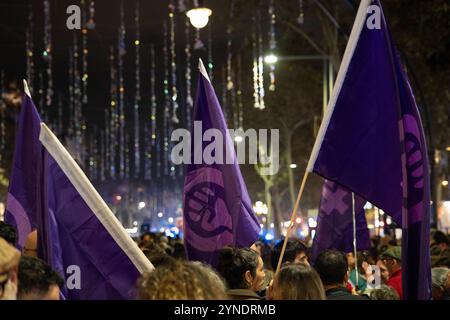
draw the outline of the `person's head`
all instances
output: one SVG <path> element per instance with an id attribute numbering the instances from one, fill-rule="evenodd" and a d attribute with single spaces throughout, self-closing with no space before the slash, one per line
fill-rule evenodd
<path id="1" fill-rule="evenodd" d="M 24 256 L 20 259 L 19 268 L 19 281 L 18 300 L 59 300 L 60 292 L 60 288 L 63 284 L 62 278 L 43 261 L 37 258 L 29 256 Z"/>
<path id="2" fill-rule="evenodd" d="M 288 262 L 310 264 L 308 263 L 307 250 L 308 250 L 305 244 L 301 240 L 297 239 L 288 239 L 282 262 L 283 263 Z M 271 259 L 271 263 L 273 270 L 276 270 L 281 253 L 282 248 L 284 239 L 277 242 L 273 249 Z"/>
<path id="3" fill-rule="evenodd" d="M 384 284 L 383 284 L 379 287 L 381 288 L 373 289 L 370 293 L 370 299 L 373 300 L 399 300 L 399 296 L 395 289 L 391 287 Z"/>
<path id="4" fill-rule="evenodd" d="M 224 286 L 221 279 L 206 265 L 189 262 L 176 261 L 174 265 L 166 266 L 162 266 L 148 273 L 143 274 L 138 281 L 138 297 L 142 300 L 212 300 L 225 299 L 226 297 Z"/>
<path id="5" fill-rule="evenodd" d="M 441 231 L 438 230 L 434 232 L 433 235 L 432 239 L 433 245 L 438 246 L 441 251 L 450 248 L 450 239 L 446 234 Z"/>
<path id="6" fill-rule="evenodd" d="M 254 250 L 258 253 L 259 256 L 263 257 L 264 249 L 264 243 L 260 241 L 256 241 L 258 242 L 255 242 L 254 246 Z"/>
<path id="7" fill-rule="evenodd" d="M 175 242 L 173 246 L 173 250 L 172 255 L 173 258 L 182 260 L 186 260 L 186 258 L 185 247 L 183 243 L 179 242 Z"/>
<path id="8" fill-rule="evenodd" d="M 271 292 L 271 298 L 274 300 L 325 300 L 325 291 L 323 285 L 319 276 L 315 270 L 311 266 L 299 263 L 288 263 L 282 267 L 274 279 Z"/>
<path id="9" fill-rule="evenodd" d="M 17 296 L 18 278 L 18 266 L 20 258 L 20 252 L 2 238 L 0 238 L 0 300 L 15 300 Z"/>
<path id="10" fill-rule="evenodd" d="M 7 241 L 7 242 L 13 246 L 16 246 L 17 238 L 17 233 L 14 227 L 2 221 L 0 221 L 0 238 L 2 238 Z"/>
<path id="11" fill-rule="evenodd" d="M 388 249 L 384 252 L 382 253 L 380 257 L 383 262 L 385 265 L 388 271 L 390 276 L 397 271 L 401 269 L 401 247 L 397 246 L 398 247 L 393 247 Z"/>
<path id="12" fill-rule="evenodd" d="M 344 253 L 336 250 L 326 250 L 321 252 L 316 259 L 315 266 L 314 266 L 320 277 L 325 287 L 340 286 L 344 285 L 348 280 L 348 266 L 347 259 Z"/>
<path id="13" fill-rule="evenodd" d="M 432 294 L 433 300 L 440 300 L 442 296 L 445 292 L 446 291 L 450 289 L 450 269 L 443 267 L 432 268 Z"/>
<path id="14" fill-rule="evenodd" d="M 388 280 L 389 276 L 389 272 L 386 266 L 381 259 L 379 259 L 376 264 L 379 267 L 380 271 L 381 282 L 384 283 L 386 283 Z"/>
<path id="15" fill-rule="evenodd" d="M 265 275 L 263 267 L 263 260 L 254 250 L 247 248 L 236 248 L 226 247 L 219 251 L 218 267 L 218 271 L 225 280 L 227 284 L 228 289 L 248 289 L 256 292 L 260 289 L 264 281 Z"/>

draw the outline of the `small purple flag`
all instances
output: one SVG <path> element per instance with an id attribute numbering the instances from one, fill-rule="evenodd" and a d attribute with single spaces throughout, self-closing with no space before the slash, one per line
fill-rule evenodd
<path id="1" fill-rule="evenodd" d="M 35 204 L 31 213 L 25 212 L 29 220 L 33 219 L 38 235 L 38 255 L 63 277 L 65 284 L 61 291 L 63 298 L 88 300 L 97 299 L 134 299 L 137 292 L 133 290 L 140 274 L 154 268 L 128 235 L 79 167 L 67 151 L 44 123 L 40 123 L 38 114 L 29 94 L 24 95 L 20 119 L 32 119 L 33 128 L 39 127 L 38 135 L 32 133 L 27 137 L 27 122 L 19 122 L 19 137 L 26 138 L 17 140 L 16 149 L 26 151 L 19 144 L 26 141 L 37 150 L 32 162 L 26 163 L 34 168 L 27 171 L 28 176 L 14 175 L 11 183 L 17 187 L 14 194 L 23 195 L 18 202 L 29 203 L 33 200 Z M 32 200 L 26 188 L 19 183 L 25 181 L 32 185 L 34 191 Z M 24 215 L 17 216 L 13 207 L 10 219 L 16 221 Z"/>
<path id="2" fill-rule="evenodd" d="M 317 222 L 317 226 L 312 249 L 311 260 L 314 262 L 319 253 L 328 249 L 336 249 L 347 253 L 354 251 L 353 240 L 353 223 L 352 200 L 352 193 L 345 188 L 329 180 L 325 180 L 323 187 L 321 200 Z M 366 202 L 363 198 L 355 194 L 354 196 L 355 202 L 356 241 L 357 251 L 365 250 L 370 248 L 370 237 L 365 215 L 364 206 Z"/>
<path id="3" fill-rule="evenodd" d="M 28 235 L 32 230 L 36 229 L 37 221 L 36 212 L 37 206 L 37 202 L 38 168 L 36 161 L 40 157 L 42 150 L 42 145 L 38 142 L 41 120 L 37 111 L 30 97 L 29 90 L 25 87 L 27 94 L 23 95 L 22 107 L 19 116 L 14 155 L 7 199 L 5 218 L 5 222 L 15 227 L 18 234 L 17 246 L 20 251 L 23 248 Z"/>
<path id="4" fill-rule="evenodd" d="M 308 167 L 308 171 L 313 171 L 353 191 L 389 214 L 397 224 L 402 226 L 402 274 L 404 299 L 431 299 L 431 277 L 429 244 L 430 226 L 430 196 L 427 149 L 419 114 L 409 81 L 401 64 L 379 1 L 362 0 L 355 21 L 336 81 L 334 90 L 317 138 Z"/>
<path id="5" fill-rule="evenodd" d="M 253 207 L 238 165 L 231 138 L 219 103 L 202 62 L 199 61 L 199 75 L 196 100 L 193 116 L 194 123 L 201 124 L 200 137 L 195 134 L 191 135 L 191 163 L 187 167 L 184 189 L 184 232 L 187 255 L 190 260 L 198 260 L 216 266 L 218 250 L 226 246 L 249 247 L 257 240 L 260 229 L 259 223 L 253 211 Z M 202 161 L 198 162 L 194 158 L 202 155 L 207 143 L 194 140 L 203 138 L 204 132 L 209 129 L 219 130 L 224 142 L 217 147 L 232 150 L 233 161 L 223 164 L 217 163 L 207 164 Z M 193 124 L 191 133 L 196 132 Z"/>

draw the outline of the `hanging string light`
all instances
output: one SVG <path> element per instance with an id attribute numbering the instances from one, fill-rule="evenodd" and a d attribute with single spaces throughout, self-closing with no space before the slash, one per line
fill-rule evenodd
<path id="1" fill-rule="evenodd" d="M 79 158 L 82 163 L 84 162 L 84 152 L 82 142 L 82 135 L 85 128 L 82 117 L 82 99 L 81 78 L 79 68 L 79 51 L 77 34 L 74 32 L 73 41 L 73 81 L 74 103 L 74 117 L 75 145 L 76 152 Z"/>
<path id="2" fill-rule="evenodd" d="M 260 108 L 259 89 L 259 82 L 258 78 L 259 74 L 258 63 L 257 42 L 256 37 L 256 26 L 255 17 L 253 17 L 254 26 L 252 34 L 252 47 L 253 61 L 252 59 L 253 66 L 252 70 L 253 74 L 253 85 L 254 93 L 253 91 L 254 104 L 254 108 L 258 109 Z"/>
<path id="3" fill-rule="evenodd" d="M 114 54 L 114 49 L 111 45 L 110 50 L 110 103 L 111 107 L 110 110 L 110 114 L 106 113 L 106 125 L 107 131 L 109 128 L 109 136 L 108 141 L 110 160 L 109 159 L 110 167 L 110 178 L 116 178 L 116 154 L 117 146 L 116 142 L 119 137 L 119 114 L 117 96 L 117 71 L 115 67 Z"/>
<path id="4" fill-rule="evenodd" d="M 299 24 L 303 24 L 304 22 L 304 13 L 303 0 L 299 0 L 299 15 L 297 19 L 297 21 Z"/>
<path id="5" fill-rule="evenodd" d="M 126 53 L 126 49 L 125 38 L 126 33 L 125 29 L 124 12 L 123 0 L 121 1 L 120 16 L 120 23 L 118 41 L 118 70 L 119 92 L 118 106 L 119 110 L 119 174 L 120 178 L 124 179 L 125 175 L 125 164 L 126 158 L 125 137 L 125 111 L 124 92 L 125 94 L 123 71 L 123 58 Z"/>
<path id="6" fill-rule="evenodd" d="M 232 79 L 231 71 L 232 67 L 231 68 L 232 62 L 232 27 L 234 11 L 234 0 L 231 0 L 230 5 L 229 15 L 229 19 L 226 32 L 227 36 L 227 55 L 226 72 L 227 90 L 232 90 L 234 86 Z"/>
<path id="7" fill-rule="evenodd" d="M 134 115 L 134 173 L 135 178 L 138 178 L 140 173 L 140 127 L 139 106 L 141 98 L 140 87 L 140 32 L 139 9 L 139 1 L 137 1 L 135 11 L 135 26 L 136 30 L 135 51 L 135 68 L 136 66 L 135 75 L 135 92 Z"/>
<path id="8" fill-rule="evenodd" d="M 270 0 L 269 4 L 269 8 L 268 12 L 270 20 L 269 35 L 269 43 L 270 53 L 273 55 L 276 51 L 277 44 L 276 39 L 275 30 L 276 16 L 274 8 L 274 0 Z M 275 64 L 271 62 L 270 67 L 269 75 L 270 79 L 269 90 L 274 92 L 275 88 Z"/>
<path id="9" fill-rule="evenodd" d="M 39 81 L 38 85 L 39 91 L 38 89 L 39 99 L 39 103 L 38 101 L 39 106 L 39 110 L 44 122 L 48 122 L 46 120 L 46 114 L 44 106 L 45 106 L 44 86 L 44 77 L 42 71 L 39 71 L 38 80 Z"/>
<path id="10" fill-rule="evenodd" d="M 181 12 L 181 13 L 186 11 L 186 4 L 184 0 L 178 0 L 178 11 Z"/>
<path id="11" fill-rule="evenodd" d="M 204 45 L 202 41 L 201 42 L 200 34 L 200 30 L 201 29 L 197 28 L 196 29 L 194 44 L 194 48 L 195 50 L 199 50 L 204 49 Z M 196 9 L 197 8 L 199 7 L 198 0 L 193 0 L 193 5 Z"/>
<path id="12" fill-rule="evenodd" d="M 69 135 L 73 135 L 74 131 L 74 120 L 73 122 L 74 106 L 75 102 L 74 101 L 74 86 L 73 88 L 74 82 L 74 56 L 73 47 L 69 47 L 69 66 L 68 71 L 69 85 L 68 89 L 69 93 L 69 110 L 68 115 L 69 113 L 68 126 L 68 131 Z"/>
<path id="13" fill-rule="evenodd" d="M 110 178 L 112 178 L 110 169 L 111 167 L 110 159 L 111 161 L 110 148 L 110 112 L 109 108 L 105 108 L 104 119 L 105 128 L 104 133 L 104 137 L 101 142 L 102 144 L 102 154 L 104 158 L 103 164 L 105 168 L 104 173 L 105 179 L 107 175 Z"/>
<path id="14" fill-rule="evenodd" d="M 152 176 L 152 168 L 153 164 L 152 157 L 152 153 L 157 141 L 156 132 L 157 127 L 156 116 L 157 107 L 156 92 L 155 66 L 155 49 L 153 44 L 151 45 L 150 54 L 151 65 L 150 68 L 150 92 L 151 96 L 150 125 L 150 134 L 146 136 L 145 142 L 146 142 L 146 159 L 145 180 L 151 180 Z M 150 143 L 147 141 L 150 137 Z"/>
<path id="15" fill-rule="evenodd" d="M 164 62 L 164 94 L 165 98 L 163 120 L 163 150 L 162 165 L 162 169 L 165 175 L 169 174 L 168 164 L 169 154 L 169 141 L 168 143 L 169 125 L 170 111 L 171 99 L 169 91 L 169 76 L 168 72 L 169 64 L 168 42 L 167 40 L 168 36 L 167 25 L 167 21 L 164 21 L 164 27 L 163 25 L 164 33 L 164 44 L 163 48 Z"/>
<path id="16" fill-rule="evenodd" d="M 241 55 L 239 55 L 237 59 L 237 87 L 238 85 L 237 92 L 237 99 L 238 119 L 238 124 L 237 128 L 243 129 L 243 109 L 242 88 L 242 66 Z"/>
<path id="17" fill-rule="evenodd" d="M 261 25 L 261 16 L 259 11 L 258 14 L 258 69 L 259 91 L 259 106 L 261 110 L 265 109 L 264 96 L 265 96 L 264 83 L 264 71 L 263 50 L 263 43 Z"/>
<path id="18" fill-rule="evenodd" d="M 227 77 L 225 68 L 221 68 L 222 74 L 221 72 L 222 80 L 221 78 L 222 82 L 222 107 L 224 116 L 226 121 L 228 122 L 228 104 L 227 93 L 228 93 L 226 77 Z"/>
<path id="19" fill-rule="evenodd" d="M 190 24 L 189 19 L 186 15 L 185 26 L 185 31 L 186 45 L 185 49 L 186 59 L 186 71 L 185 75 L 186 81 L 186 127 L 190 129 L 191 121 L 191 116 L 192 112 L 193 104 L 191 81 L 191 76 L 192 72 L 191 67 L 191 49 L 190 28 Z"/>
<path id="20" fill-rule="evenodd" d="M 95 4 L 94 0 L 91 0 L 89 3 L 89 18 L 86 24 L 87 29 L 91 30 L 95 29 L 95 25 L 96 26 L 94 18 L 95 18 Z"/>
<path id="21" fill-rule="evenodd" d="M 46 70 L 47 80 L 46 78 L 47 87 L 46 98 L 45 103 L 47 107 L 52 105 L 52 101 L 53 91 L 52 68 L 52 40 L 51 33 L 52 25 L 51 27 L 50 4 L 50 0 L 44 0 L 43 5 L 44 3 L 44 50 L 42 55 L 44 60 L 46 63 Z"/>
<path id="22" fill-rule="evenodd" d="M 99 180 L 103 182 L 105 179 L 105 173 L 106 163 L 107 155 L 106 157 L 105 139 L 105 134 L 102 130 L 100 133 L 100 153 L 95 157 L 99 159 Z"/>
<path id="23" fill-rule="evenodd" d="M 179 106 L 177 101 L 178 97 L 176 77 L 176 61 L 175 38 L 175 18 L 174 14 L 175 10 L 175 7 L 172 0 L 171 1 L 168 7 L 169 9 L 170 38 L 170 52 L 171 62 L 170 66 L 171 74 L 171 92 L 172 98 L 171 96 L 172 102 L 172 119 L 171 119 L 174 124 L 178 124 L 179 120 L 177 115 L 177 111 Z"/>
<path id="24" fill-rule="evenodd" d="M 213 80 L 213 66 L 212 47 L 212 21 L 211 21 L 208 26 L 208 75 L 210 79 L 211 83 Z"/>
<path id="25" fill-rule="evenodd" d="M 31 3 L 29 7 L 28 22 L 28 27 L 26 33 L 26 53 L 27 75 L 27 80 L 29 88 L 29 89 L 33 94 L 34 80 L 34 58 L 33 54 L 34 50 L 33 31 L 33 20 L 32 7 Z"/>
<path id="26" fill-rule="evenodd" d="M 82 102 L 84 105 L 88 103 L 87 84 L 88 86 L 88 71 L 87 73 L 88 65 L 87 57 L 88 53 L 87 43 L 88 39 L 87 38 L 88 30 L 86 25 L 87 21 L 87 11 L 88 9 L 84 0 L 81 1 L 82 9 L 82 20 L 85 24 L 82 29 L 81 41 L 82 45 L 81 51 L 82 71 L 81 70 L 82 76 Z"/>

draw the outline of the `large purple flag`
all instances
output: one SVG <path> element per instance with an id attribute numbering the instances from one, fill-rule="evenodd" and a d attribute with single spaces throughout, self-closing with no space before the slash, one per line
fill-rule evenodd
<path id="1" fill-rule="evenodd" d="M 426 145 L 420 118 L 411 87 L 400 61 L 379 1 L 362 0 L 360 5 L 338 75 L 333 93 L 317 138 L 308 167 L 308 171 L 313 171 L 353 191 L 383 210 L 391 216 L 397 224 L 402 226 L 402 254 L 403 296 L 407 299 L 429 299 L 431 295 L 431 283 L 429 241 L 430 203 L 428 162 Z"/>
<path id="2" fill-rule="evenodd" d="M 314 262 L 319 253 L 328 249 L 336 249 L 347 253 L 354 251 L 353 238 L 353 214 L 352 193 L 347 189 L 329 180 L 325 180 L 322 191 L 322 194 L 317 222 L 317 227 L 312 248 L 311 259 Z M 358 251 L 365 250 L 370 248 L 370 237 L 365 215 L 364 206 L 366 201 L 355 193 L 354 197 L 355 205 L 356 247 Z"/>
<path id="3" fill-rule="evenodd" d="M 70 299 L 133 299 L 137 291 L 132 291 L 141 272 L 151 271 L 153 267 L 126 232 L 101 198 L 77 164 L 45 124 L 40 123 L 39 135 L 28 138 L 40 148 L 33 160 L 34 169 L 30 175 L 30 181 L 35 181 L 35 205 L 34 210 L 35 224 L 38 234 L 38 255 L 50 264 L 65 280 L 65 287 L 61 289 L 63 297 Z M 22 113 L 38 114 L 30 97 L 25 95 Z M 24 132 L 23 123 L 19 123 L 19 132 Z M 21 177 L 21 181 L 27 181 L 26 177 Z M 21 119 L 30 115 L 21 115 Z M 19 185 L 17 189 L 23 191 Z"/>
<path id="4" fill-rule="evenodd" d="M 249 247 L 257 240 L 260 229 L 259 223 L 253 211 L 251 201 L 249 196 L 238 165 L 231 138 L 219 103 L 201 60 L 199 66 L 200 70 L 193 119 L 197 129 L 192 126 L 192 133 L 198 130 L 191 138 L 191 164 L 188 165 L 185 179 L 184 192 L 184 231 L 187 254 L 190 260 L 197 260 L 216 265 L 217 251 L 226 246 Z M 226 164 L 215 163 L 207 164 L 202 161 L 194 161 L 198 156 L 202 155 L 208 144 L 194 139 L 202 139 L 203 135 L 208 129 L 216 129 L 223 138 L 223 143 L 218 143 L 216 152 L 228 150 L 232 150 L 232 160 Z"/>

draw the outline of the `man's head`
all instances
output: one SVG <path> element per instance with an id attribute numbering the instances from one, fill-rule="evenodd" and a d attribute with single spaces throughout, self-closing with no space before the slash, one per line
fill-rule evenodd
<path id="1" fill-rule="evenodd" d="M 342 252 L 335 250 L 326 250 L 321 252 L 316 259 L 315 268 L 319 275 L 325 287 L 340 286 L 345 285 L 348 279 L 348 265 L 346 255 Z"/>
<path id="2" fill-rule="evenodd" d="M 440 300 L 445 292 L 449 290 L 450 288 L 450 269 L 443 267 L 432 268 L 432 294 L 433 300 Z"/>
<path id="3" fill-rule="evenodd" d="M 397 271 L 401 269 L 401 247 L 398 246 L 387 249 L 385 252 L 382 253 L 380 257 L 382 261 L 386 267 L 388 271 L 390 276 Z"/>
<path id="4" fill-rule="evenodd" d="M 20 258 L 20 252 L 2 238 L 0 238 L 0 300 L 12 300 L 16 299 L 17 291 L 18 280 L 17 274 L 18 270 L 17 270 Z"/>
<path id="5" fill-rule="evenodd" d="M 16 246 L 17 238 L 17 233 L 15 229 L 10 225 L 2 221 L 0 221 L 0 238 L 2 238 L 12 245 L 12 246 Z"/>
<path id="6" fill-rule="evenodd" d="M 309 265 L 308 261 L 307 252 L 307 248 L 305 244 L 298 239 L 288 239 L 282 263 L 288 262 L 299 263 L 303 263 Z M 280 256 L 284 240 L 280 240 L 274 247 L 272 252 L 271 263 L 273 270 L 275 270 L 277 266 Z"/>
<path id="7" fill-rule="evenodd" d="M 55 272 L 43 261 L 37 258 L 29 256 L 23 256 L 20 261 L 19 266 L 19 284 L 18 299 L 23 300 L 59 300 L 59 296 L 60 292 L 59 288 L 63 285 L 63 281 L 59 275 Z"/>

